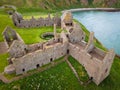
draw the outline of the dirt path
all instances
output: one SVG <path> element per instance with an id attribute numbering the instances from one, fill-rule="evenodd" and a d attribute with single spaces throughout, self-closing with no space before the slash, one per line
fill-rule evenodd
<path id="1" fill-rule="evenodd" d="M 0 42 L 0 54 L 3 54 L 7 52 L 7 46 L 6 48 L 5 42 Z"/>

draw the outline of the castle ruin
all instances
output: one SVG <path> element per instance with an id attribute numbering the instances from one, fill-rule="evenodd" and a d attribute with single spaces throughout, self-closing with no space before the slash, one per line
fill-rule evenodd
<path id="1" fill-rule="evenodd" d="M 72 56 L 73 57 L 84 67 L 88 74 L 91 79 L 98 85 L 109 75 L 110 71 L 114 58 L 115 54 L 113 49 L 112 51 L 112 49 L 107 52 L 104 51 L 96 47 L 95 46 L 93 41 L 94 39 L 94 34 L 92 31 L 90 34 L 88 43 L 86 42 L 85 41 L 85 34 L 81 28 L 77 23 L 73 22 L 72 15 L 70 12 L 65 12 L 61 17 L 60 22 L 59 20 L 62 29 L 65 29 L 67 32 L 62 31 L 59 36 L 57 35 L 56 34 L 56 25 L 58 24 L 54 24 L 54 38 L 46 42 L 39 43 L 30 45 L 26 45 L 21 39 L 19 40 L 16 32 L 10 28 L 6 28 L 3 34 L 7 43 L 9 47 L 8 51 L 10 54 L 10 62 L 8 66 L 6 67 L 5 68 L 5 73 L 11 73 L 16 72 L 17 75 L 37 68 L 49 63 L 67 54 Z M 12 34 L 13 37 L 15 35 L 16 38 L 12 40 L 11 44 L 8 43 L 9 41 L 7 36 L 6 35 L 7 31 L 14 31 L 15 34 L 14 35 Z"/>
<path id="2" fill-rule="evenodd" d="M 29 20 L 25 19 L 24 20 L 21 14 L 17 12 L 14 12 L 12 16 L 12 20 L 15 26 L 22 28 L 26 28 L 37 27 L 49 26 L 53 26 L 55 22 L 57 26 L 60 26 L 61 22 L 60 23 L 60 19 L 57 15 L 53 17 L 52 18 L 49 13 L 48 15 L 49 16 L 45 18 L 39 17 L 41 18 L 36 19 L 32 16 L 33 17 Z"/>

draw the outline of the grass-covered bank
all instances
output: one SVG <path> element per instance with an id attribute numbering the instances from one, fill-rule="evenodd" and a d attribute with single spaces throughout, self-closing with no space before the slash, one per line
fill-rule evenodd
<path id="1" fill-rule="evenodd" d="M 82 29 L 85 33 L 86 34 L 85 41 L 88 42 L 90 33 L 88 29 L 87 31 L 87 29 L 83 24 L 78 21 L 74 19 L 74 21 L 80 25 Z M 95 46 L 101 49 L 106 51 L 107 49 L 95 38 L 94 37 L 94 42 Z"/>

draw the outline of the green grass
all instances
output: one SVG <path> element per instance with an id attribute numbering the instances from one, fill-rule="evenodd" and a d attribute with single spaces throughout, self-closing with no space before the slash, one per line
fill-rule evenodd
<path id="1" fill-rule="evenodd" d="M 43 39 L 40 37 L 43 33 L 48 32 L 53 32 L 53 27 L 42 27 L 38 28 L 31 28 L 27 29 L 29 28 L 23 29 L 16 29 L 16 30 L 20 35 L 27 45 L 28 44 L 36 43 L 40 42 L 45 41 L 47 40 Z M 62 30 L 59 28 L 58 27 L 57 32 L 60 32 Z"/>
<path id="2" fill-rule="evenodd" d="M 120 67 L 120 59 L 115 57 L 111 70 L 110 75 L 98 86 L 96 86 L 93 82 L 87 85 L 86 88 L 81 89 L 84 90 L 119 90 L 120 88 L 119 84 L 120 86 L 120 74 L 119 76 L 120 72 L 120 69 L 119 71 Z M 73 66 L 77 72 L 79 76 L 80 80 L 84 81 L 88 80 L 88 76 L 83 66 L 78 63 L 73 57 L 69 56 L 69 60 L 70 62 Z"/>
<path id="3" fill-rule="evenodd" d="M 84 82 L 88 80 L 89 78 L 87 74 L 87 73 L 82 65 L 78 62 L 77 63 L 77 59 L 76 61 L 72 56 L 69 56 L 68 59 L 69 61 L 75 69 L 78 74 L 78 75 L 80 79 L 80 80 Z"/>
<path id="4" fill-rule="evenodd" d="M 5 66 L 9 65 L 8 64 L 7 58 L 10 56 L 7 54 L 0 54 L 0 73 L 4 71 Z"/>
<path id="5" fill-rule="evenodd" d="M 14 27 L 11 19 L 10 20 L 10 16 L 6 14 L 0 14 L 0 21 L 1 19 L 0 24 L 0 41 L 3 41 L 3 38 L 2 33 L 6 26 L 9 26 Z"/>
<path id="6" fill-rule="evenodd" d="M 120 63 L 118 58 L 115 58 L 110 74 L 99 86 L 95 85 L 93 82 L 86 86 L 84 86 L 80 85 L 73 73 L 71 69 L 69 67 L 66 62 L 64 62 L 56 66 L 44 71 L 43 72 L 34 74 L 25 78 L 21 79 L 17 81 L 15 81 L 9 84 L 5 84 L 1 82 L 0 83 L 0 90 L 14 90 L 15 87 L 20 88 L 22 90 L 119 90 L 120 86 L 120 69 Z M 87 80 L 88 77 L 84 69 L 74 58 L 70 57 L 69 56 L 69 60 L 72 64 L 76 70 L 81 80 Z M 82 74 L 83 73 L 85 74 Z"/>
<path id="7" fill-rule="evenodd" d="M 8 74 L 4 73 L 4 75 L 8 80 L 9 78 L 9 80 L 14 78 L 18 76 L 19 76 L 21 75 L 16 75 L 16 73 L 10 74 Z M 53 61 L 55 63 L 60 63 L 60 61 L 64 59 L 65 56 L 63 56 Z M 46 68 L 52 64 L 53 63 L 50 63 L 46 64 L 41 67 L 38 68 L 44 69 L 42 68 Z M 35 69 L 31 70 L 26 73 L 33 73 L 37 70 Z M 4 70 L 4 67 L 3 68 Z"/>
<path id="8" fill-rule="evenodd" d="M 41 34 L 45 33 L 46 32 L 53 32 L 53 27 L 52 26 L 50 27 L 46 27 L 32 28 L 18 28 L 13 25 L 12 20 L 9 15 L 1 13 L 3 12 L 1 10 L 0 13 L 1 11 L 0 16 L 0 21 L 1 19 L 0 26 L 0 42 L 4 40 L 3 39 L 2 33 L 4 30 L 6 26 L 10 26 L 11 27 L 19 33 L 22 38 L 25 42 L 26 44 L 30 44 L 37 43 L 42 41 L 46 41 L 44 39 L 40 38 Z M 35 13 L 34 14 L 35 18 L 38 18 L 38 16 L 46 17 L 48 13 L 45 12 L 41 13 L 37 12 Z M 24 18 L 28 18 L 26 19 L 30 18 L 33 13 L 31 12 L 26 13 L 28 12 L 24 13 Z M 58 26 L 57 31 L 58 32 L 62 31 L 61 30 Z"/>
<path id="9" fill-rule="evenodd" d="M 16 73 L 8 74 L 4 73 L 4 76 L 9 80 L 15 77 L 16 77 Z M 17 76 L 18 76 L 18 75 L 17 74 Z"/>
<path id="10" fill-rule="evenodd" d="M 58 65 L 53 68 L 51 68 L 47 70 L 42 72 L 43 73 L 38 73 L 33 75 L 26 78 L 24 78 L 18 81 L 13 82 L 9 84 L 6 84 L 0 83 L 0 89 L 7 90 L 11 90 L 16 87 L 19 88 L 21 89 L 19 90 L 66 90 L 64 89 L 71 90 L 76 90 L 82 87 L 79 86 L 79 84 L 71 69 L 69 67 L 66 62 L 64 62 Z"/>

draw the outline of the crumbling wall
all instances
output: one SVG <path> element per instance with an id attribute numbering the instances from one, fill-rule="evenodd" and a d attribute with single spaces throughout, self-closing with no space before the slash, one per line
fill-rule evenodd
<path id="1" fill-rule="evenodd" d="M 113 52 L 115 51 L 110 51 L 107 53 L 98 48 L 94 46 L 94 34 L 95 33 L 91 32 L 89 38 L 89 40 L 87 44 L 80 44 L 83 42 L 79 43 L 81 41 L 78 41 L 75 43 L 72 42 L 71 44 L 69 41 L 69 54 L 73 57 L 81 64 L 85 67 L 85 69 L 87 72 L 90 78 L 91 76 L 93 80 L 97 85 L 109 75 L 111 66 L 114 58 L 115 53 Z M 75 34 L 76 36 L 78 35 L 76 34 Z M 70 37 L 73 38 L 75 37 Z"/>
<path id="2" fill-rule="evenodd" d="M 82 66 L 83 64 L 83 66 L 87 72 L 90 78 L 91 76 L 96 83 L 97 78 L 98 80 L 98 75 L 100 74 L 101 64 L 102 66 L 102 61 L 98 60 L 97 58 L 93 57 L 88 53 L 84 50 L 81 50 L 78 45 L 78 47 L 75 46 L 77 45 L 69 44 L 70 55 L 76 59 Z"/>
<path id="3" fill-rule="evenodd" d="M 94 47 L 94 32 L 91 32 L 90 34 L 88 43 L 85 49 L 88 53 L 92 51 Z"/>
<path id="4" fill-rule="evenodd" d="M 102 64 L 99 77 L 98 82 L 98 83 L 103 81 L 110 73 L 111 68 L 115 55 L 115 53 L 113 49 L 112 49 L 108 51 L 103 60 L 103 64 Z"/>
<path id="5" fill-rule="evenodd" d="M 61 17 L 61 27 L 62 29 L 66 29 L 66 26 L 70 27 L 73 26 L 73 20 L 72 13 L 70 12 L 65 11 Z"/>
<path id="6" fill-rule="evenodd" d="M 85 33 L 83 32 L 81 28 L 78 24 L 74 24 L 73 29 L 70 29 L 68 32 L 68 37 L 70 41 L 70 42 L 74 43 L 78 43 L 79 42 L 84 41 L 85 37 Z"/>
<path id="7" fill-rule="evenodd" d="M 17 32 L 11 28 L 7 26 L 3 32 L 2 35 L 3 33 L 3 37 L 7 47 L 8 49 L 10 47 L 14 40 L 18 40 L 19 41 L 24 42 Z"/>
<path id="8" fill-rule="evenodd" d="M 35 19 L 32 15 L 32 18 L 29 20 L 27 20 L 23 19 L 21 15 L 16 12 L 12 15 L 12 18 L 14 25 L 21 28 L 25 28 L 36 27 L 49 26 L 53 26 L 54 22 L 57 26 L 60 26 L 61 25 L 61 21 L 60 17 L 57 16 L 57 15 L 51 18 L 50 14 L 48 14 L 48 17 L 44 18 L 40 17 L 39 19 Z"/>
<path id="9" fill-rule="evenodd" d="M 83 42 L 85 38 L 85 36 L 79 25 L 75 24 L 76 23 L 69 22 L 69 20 L 66 19 L 67 13 L 68 13 L 68 14 L 69 18 L 73 18 L 69 14 L 69 13 L 71 12 L 65 12 L 61 18 L 61 25 L 62 29 L 66 29 L 68 34 L 67 35 L 69 39 L 69 46 L 68 51 L 69 49 L 69 54 L 75 58 L 78 62 L 84 66 L 86 71 L 87 71 L 88 74 L 93 80 L 97 85 L 109 75 L 110 70 L 114 57 L 114 51 L 108 52 L 108 54 L 105 54 L 107 53 L 99 49 L 94 46 L 94 33 L 92 32 L 90 33 L 89 40 L 87 44 Z M 69 24 L 67 24 L 66 23 L 67 20 L 69 23 Z M 73 24 L 72 26 L 70 23 L 71 23 Z"/>
<path id="10" fill-rule="evenodd" d="M 17 40 L 13 41 L 13 42 L 9 49 L 8 48 L 9 55 L 10 53 L 11 58 L 17 58 L 22 56 L 26 54 L 25 48 L 26 50 L 27 46 L 27 44 L 26 46 L 23 42 Z"/>
<path id="11" fill-rule="evenodd" d="M 27 53 L 37 51 L 35 50 L 43 49 L 43 45 L 46 43 L 44 42 L 40 43 L 39 43 L 28 45 L 27 48 Z"/>
<path id="12" fill-rule="evenodd" d="M 68 47 L 67 43 L 56 43 L 53 45 L 49 45 L 44 47 L 44 49 L 40 49 L 38 50 L 27 54 L 22 57 L 13 59 L 12 62 L 13 60 L 13 64 L 16 69 L 16 74 L 22 74 L 22 73 L 27 71 L 30 70 L 34 69 L 43 65 L 50 63 L 50 62 L 63 56 L 66 54 L 67 48 Z"/>
<path id="13" fill-rule="evenodd" d="M 98 84 L 104 80 L 109 74 L 110 72 L 111 66 L 113 62 L 115 54 L 113 50 L 111 50 L 108 52 L 107 53 L 95 47 L 90 51 L 95 53 L 92 54 L 85 49 L 87 48 L 82 49 L 81 48 L 80 46 L 75 44 L 69 43 L 69 52 L 70 52 L 69 54 L 73 57 L 81 64 L 85 67 L 85 69 L 87 72 L 90 78 L 91 77 L 92 77 L 94 82 L 98 85 Z M 87 45 L 85 46 L 87 47 Z"/>
<path id="14" fill-rule="evenodd" d="M 23 19 L 22 15 L 20 13 L 16 12 L 14 12 L 12 16 L 12 19 L 15 26 L 18 26 L 19 24 Z"/>

